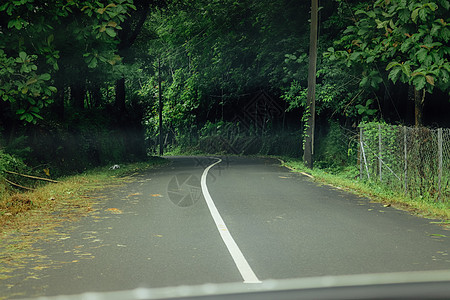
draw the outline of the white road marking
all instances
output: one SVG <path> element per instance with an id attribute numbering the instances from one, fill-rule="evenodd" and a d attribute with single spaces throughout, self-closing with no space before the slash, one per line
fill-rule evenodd
<path id="1" fill-rule="evenodd" d="M 240 273 L 244 280 L 244 283 L 261 283 L 253 271 L 233 238 L 216 207 L 211 197 L 207 188 L 206 182 L 208 171 L 214 166 L 222 161 L 222 159 L 218 158 L 218 161 L 205 168 L 201 178 L 201 186 L 203 194 L 211 214 L 219 232 Z"/>

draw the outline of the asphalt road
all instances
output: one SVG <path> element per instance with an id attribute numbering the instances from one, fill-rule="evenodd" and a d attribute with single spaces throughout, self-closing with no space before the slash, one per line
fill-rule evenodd
<path id="1" fill-rule="evenodd" d="M 46 258 L 19 271 L 16 277 L 0 281 L 0 296 L 19 297 L 125 290 L 141 287 L 158 287 L 246 281 L 253 285 L 265 280 L 316 276 L 428 270 L 450 269 L 450 232 L 428 220 L 413 216 L 406 212 L 382 205 L 326 185 L 319 185 L 306 176 L 291 172 L 274 159 L 229 157 L 204 171 L 219 160 L 214 158 L 186 157 L 172 157 L 170 165 L 136 175 L 132 182 L 100 192 L 97 209 L 77 223 L 61 229 L 59 238 L 50 243 L 40 243 Z"/>

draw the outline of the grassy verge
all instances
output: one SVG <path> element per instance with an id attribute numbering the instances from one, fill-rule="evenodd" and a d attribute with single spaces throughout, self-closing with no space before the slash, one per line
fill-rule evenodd
<path id="1" fill-rule="evenodd" d="M 145 162 L 123 165 L 118 169 L 112 170 L 107 167 L 93 169 L 82 174 L 58 179 L 58 183 L 48 183 L 32 191 L 4 193 L 0 201 L 0 239 L 9 242 L 7 247 L 12 251 L 4 250 L 0 244 L 0 261 L 8 253 L 7 257 L 11 257 L 11 253 L 26 248 L 32 241 L 26 238 L 31 236 L 30 232 L 48 233 L 63 222 L 77 219 L 92 210 L 97 198 L 91 195 L 95 190 L 123 184 L 137 171 L 154 167 L 165 163 L 164 159 L 154 158 Z"/>
<path id="2" fill-rule="evenodd" d="M 166 160 L 159 158 L 153 158 L 145 162 L 123 165 L 119 168 L 114 170 L 107 167 L 93 169 L 79 175 L 71 176 L 59 179 L 57 183 L 48 183 L 32 191 L 8 193 L 3 194 L 3 196 L 0 200 L 0 228 L 4 229 L 17 229 L 27 224 L 32 220 L 34 215 L 50 214 L 55 212 L 68 214 L 79 213 L 90 209 L 91 202 L 90 197 L 86 195 L 89 192 L 112 185 L 120 184 L 126 181 L 127 177 L 138 171 L 153 167 L 164 163 Z"/>
<path id="3" fill-rule="evenodd" d="M 316 182 L 332 185 L 371 199 L 375 201 L 401 209 L 406 210 L 412 213 L 423 217 L 441 219 L 443 224 L 449 224 L 450 216 L 450 204 L 448 200 L 444 203 L 429 201 L 420 198 L 412 199 L 401 193 L 395 192 L 377 184 L 378 183 L 360 181 L 354 178 L 355 173 L 354 170 L 345 170 L 335 174 L 331 174 L 325 170 L 317 169 L 312 170 L 305 167 L 304 163 L 300 159 L 285 158 L 281 158 L 283 165 L 296 172 L 301 172 L 312 176 Z"/>

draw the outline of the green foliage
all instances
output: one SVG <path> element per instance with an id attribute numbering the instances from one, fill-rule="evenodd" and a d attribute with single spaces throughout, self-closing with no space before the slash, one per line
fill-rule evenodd
<path id="1" fill-rule="evenodd" d="M 20 119 L 29 122 L 34 122 L 38 119 L 43 119 L 39 113 L 42 108 L 52 103 L 51 95 L 56 91 L 56 88 L 47 84 L 51 77 L 48 73 L 38 73 L 38 68 L 36 64 L 37 55 L 29 55 L 23 51 L 19 53 L 17 58 L 9 57 L 6 55 L 5 51 L 0 48 L 0 63 L 3 67 L 0 70 L 0 96 L 2 100 L 10 103 L 15 110 Z"/>
<path id="2" fill-rule="evenodd" d="M 363 122 L 367 122 L 369 119 L 369 117 L 374 115 L 378 111 L 375 109 L 371 109 L 369 108 L 373 101 L 374 100 L 370 99 L 368 100 L 367 100 L 365 105 L 363 105 L 359 104 L 354 107 L 358 110 L 358 114 L 362 116 L 362 120 Z"/>
<path id="3" fill-rule="evenodd" d="M 131 0 L 90 1 L 57 1 L 49 3 L 43 3 L 33 0 L 6 0 L 0 6 L 0 17 L 8 29 L 2 31 L 0 40 L 0 96 L 2 100 L 10 103 L 12 109 L 23 122 L 34 123 L 42 119 L 42 110 L 53 102 L 57 89 L 53 84 L 58 76 L 66 76 L 65 71 L 72 69 L 72 76 L 68 76 L 74 80 L 81 80 L 74 75 L 73 71 L 80 68 L 79 62 L 84 60 L 88 69 L 98 68 L 101 64 L 112 67 L 121 60 L 117 55 L 117 42 L 114 38 L 117 34 L 117 30 L 121 30 L 120 23 L 124 21 L 129 11 L 135 8 Z M 64 69 L 60 69 L 61 64 Z"/>
<path id="4" fill-rule="evenodd" d="M 6 177 L 8 177 L 8 180 L 16 182 L 20 182 L 24 179 L 15 175 L 8 174 L 4 171 L 10 171 L 22 173 L 23 172 L 29 172 L 30 170 L 25 164 L 22 159 L 14 155 L 7 153 L 2 149 L 0 149 L 0 201 L 5 197 L 9 195 L 12 187 L 7 181 Z"/>
<path id="5" fill-rule="evenodd" d="M 336 50 L 331 47 L 324 55 L 330 59 L 345 62 L 347 66 L 360 70 L 362 77 L 360 84 L 361 88 L 370 88 L 377 89 L 382 81 L 384 70 L 389 71 L 386 77 L 395 83 L 399 81 L 412 85 L 418 90 L 426 89 L 430 94 L 435 86 L 448 93 L 450 86 L 449 76 L 450 66 L 448 58 L 450 51 L 448 44 L 450 37 L 449 16 L 448 12 L 449 4 L 447 0 L 408 1 L 398 0 L 377 0 L 374 4 L 363 9 L 356 10 L 357 21 L 354 25 L 348 26 L 342 37 L 337 41 L 336 46 L 343 50 Z"/>
<path id="6" fill-rule="evenodd" d="M 315 159 L 316 161 L 315 166 L 324 169 L 342 171 L 345 167 L 354 166 L 356 162 L 357 144 L 353 139 L 347 137 L 347 135 L 352 133 L 342 127 L 336 122 L 331 121 L 327 133 L 319 133 L 319 137 L 316 138 Z"/>
<path id="7" fill-rule="evenodd" d="M 4 152 L 1 148 L 0 151 L 0 176 L 2 176 L 4 171 L 6 170 L 11 171 L 22 171 L 26 169 L 28 169 L 27 168 L 22 159 Z"/>

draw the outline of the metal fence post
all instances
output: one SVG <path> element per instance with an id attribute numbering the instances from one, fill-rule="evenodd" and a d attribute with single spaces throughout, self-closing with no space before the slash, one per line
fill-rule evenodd
<path id="1" fill-rule="evenodd" d="M 367 174 L 368 180 L 370 180 L 370 176 L 367 162 L 363 143 L 363 139 L 361 139 L 360 143 L 363 157 L 366 170 Z"/>
<path id="2" fill-rule="evenodd" d="M 404 187 L 405 195 L 407 195 L 408 187 L 407 180 L 408 182 L 408 176 L 407 171 L 408 167 L 407 160 L 407 128 L 408 127 L 404 126 Z"/>
<path id="3" fill-rule="evenodd" d="M 439 128 L 438 131 L 438 201 L 442 201 L 441 196 L 441 184 L 442 180 L 443 162 L 443 139 L 442 132 L 443 132 L 442 128 Z"/>
<path id="4" fill-rule="evenodd" d="M 363 178 L 363 157 L 362 159 L 363 148 L 362 144 L 363 138 L 363 129 L 361 125 L 360 129 L 359 140 L 359 158 L 360 176 L 360 180 L 364 179 Z"/>
<path id="5" fill-rule="evenodd" d="M 382 145 L 381 130 L 381 126 L 382 125 L 378 124 L 378 141 L 379 151 L 378 155 L 379 169 L 379 177 L 381 183 L 382 181 Z"/>

